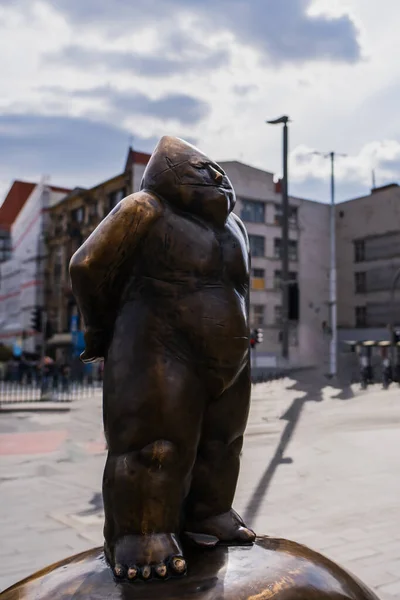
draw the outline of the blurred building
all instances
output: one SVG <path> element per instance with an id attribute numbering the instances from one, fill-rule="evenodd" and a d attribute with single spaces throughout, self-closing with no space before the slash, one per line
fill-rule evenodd
<path id="1" fill-rule="evenodd" d="M 123 171 L 116 176 L 101 183 L 90 189 L 76 188 L 63 197 L 61 201 L 50 210 L 47 237 L 48 258 L 46 268 L 46 303 L 49 319 L 54 333 L 47 343 L 59 357 L 70 358 L 72 354 L 77 355 L 83 350 L 83 339 L 82 324 L 75 300 L 71 290 L 69 275 L 69 262 L 74 253 L 100 222 L 122 198 L 140 189 L 141 180 L 150 155 L 135 151 L 130 147 Z"/>
<path id="2" fill-rule="evenodd" d="M 400 271 L 400 187 L 395 183 L 383 187 L 372 189 L 370 194 L 341 203 L 336 208 L 337 261 L 338 273 L 338 314 L 339 340 L 380 340 L 389 339 L 388 325 L 391 319 L 391 288 L 395 274 Z M 400 279 L 397 288 L 394 317 L 395 325 L 400 327 Z"/>
<path id="3" fill-rule="evenodd" d="M 83 344 L 82 326 L 70 285 L 68 267 L 71 256 L 96 226 L 124 196 L 139 190 L 142 177 L 150 155 L 136 152 L 130 148 L 123 173 L 88 190 L 75 189 L 51 210 L 51 222 L 48 238 L 49 257 L 46 281 L 48 285 L 47 303 L 49 317 L 55 333 L 48 343 L 63 354 L 79 353 Z M 221 163 L 231 179 L 238 197 L 236 212 L 243 220 L 249 233 L 252 254 L 251 293 L 251 326 L 264 328 L 264 343 L 257 347 L 258 367 L 274 366 L 279 363 L 281 346 L 281 194 L 272 174 L 234 161 Z M 291 364 L 308 366 L 320 363 L 322 358 L 327 360 L 327 342 L 322 325 L 328 321 L 329 211 L 327 205 L 291 197 L 290 236 L 290 270 L 293 281 L 297 281 L 300 291 L 297 312 L 291 326 Z M 78 345 L 71 326 L 72 322 L 80 334 Z"/>
<path id="4" fill-rule="evenodd" d="M 45 243 L 44 234 L 48 212 L 52 205 L 56 203 L 70 190 L 49 185 L 45 178 L 39 184 L 15 181 L 12 185 L 0 209 L 0 227 L 4 233 L 0 236 L 1 251 L 0 282 L 0 342 L 33 353 L 40 342 L 38 334 L 32 329 L 32 319 L 36 307 L 43 307 L 45 303 L 43 279 L 45 252 Z"/>
<path id="5" fill-rule="evenodd" d="M 236 161 L 220 163 L 229 176 L 236 191 L 237 201 L 235 212 L 242 218 L 248 232 L 252 255 L 250 305 L 250 327 L 264 329 L 264 342 L 256 347 L 256 366 L 263 368 L 281 364 L 282 308 L 281 275 L 282 243 L 281 235 L 282 215 L 282 201 L 280 185 L 274 182 L 273 174 Z M 290 351 L 290 364 L 297 366 L 323 366 L 328 360 L 328 340 L 325 327 L 329 317 L 329 205 L 290 196 L 289 223 L 289 268 L 291 282 L 297 282 L 298 296 L 291 296 Z"/>
<path id="6" fill-rule="evenodd" d="M 3 301 L 1 313 L 3 320 L 1 335 L 13 341 L 24 333 L 26 350 L 33 348 L 38 343 L 30 324 L 34 306 L 44 306 L 53 333 L 47 341 L 48 349 L 59 358 L 77 357 L 83 348 L 82 323 L 71 290 L 68 267 L 72 255 L 98 224 L 123 197 L 139 190 L 143 174 L 150 155 L 137 152 L 130 147 L 122 173 L 89 189 L 63 190 L 50 186 L 43 180 L 39 185 L 25 184 L 9 193 L 18 200 L 11 204 L 6 200 L 0 210 L 0 227 L 4 227 L 6 240 L 8 230 L 12 239 L 13 255 L 1 268 Z M 250 326 L 264 329 L 264 341 L 256 349 L 256 366 L 262 368 L 279 366 L 281 351 L 281 269 L 282 245 L 281 234 L 282 210 L 280 186 L 274 182 L 273 174 L 235 161 L 221 163 L 233 183 L 237 196 L 236 213 L 242 218 L 248 231 L 252 255 Z M 328 340 L 324 328 L 329 319 L 329 207 L 321 203 L 290 197 L 290 237 L 289 248 L 291 281 L 298 284 L 289 288 L 298 290 L 298 296 L 291 296 L 290 364 L 300 366 L 322 365 L 327 359 Z"/>

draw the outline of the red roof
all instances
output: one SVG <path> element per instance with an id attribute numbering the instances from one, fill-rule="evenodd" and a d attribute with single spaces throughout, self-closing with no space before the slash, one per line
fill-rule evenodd
<path id="1" fill-rule="evenodd" d="M 36 185 L 35 183 L 31 183 L 19 181 L 14 181 L 3 203 L 0 208 L 0 225 L 10 227 L 14 221 L 30 195 L 34 189 Z"/>
<path id="2" fill-rule="evenodd" d="M 128 153 L 127 160 L 126 158 L 125 171 L 126 171 L 131 168 L 133 164 L 138 164 L 147 165 L 151 156 L 150 154 L 135 151 L 130 146 Z"/>
<path id="3" fill-rule="evenodd" d="M 3 203 L 0 207 L 0 226 L 10 228 L 27 200 L 37 184 L 28 182 L 18 181 L 14 181 Z M 53 191 L 58 192 L 68 193 L 70 190 L 66 188 L 57 187 L 51 185 L 50 187 Z"/>

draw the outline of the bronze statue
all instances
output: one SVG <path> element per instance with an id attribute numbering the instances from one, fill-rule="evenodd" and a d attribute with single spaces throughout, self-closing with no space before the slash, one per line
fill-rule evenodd
<path id="1" fill-rule="evenodd" d="M 72 286 L 86 325 L 86 349 L 81 358 L 88 362 L 104 358 L 104 424 L 109 449 L 103 480 L 105 553 L 96 548 L 50 567 L 0 593 L 1 600 L 147 600 L 157 595 L 163 600 L 273 600 L 378 600 L 376 595 L 345 571 L 321 555 L 291 541 L 255 536 L 232 508 L 239 467 L 239 458 L 249 406 L 250 384 L 248 311 L 249 275 L 249 248 L 244 226 L 232 212 L 236 196 L 224 171 L 193 147 L 179 139 L 162 137 L 145 172 L 141 191 L 122 200 L 71 259 Z M 131 583 L 151 579 L 156 585 Z"/>
<path id="2" fill-rule="evenodd" d="M 117 576 L 131 579 L 183 575 L 187 569 L 180 540 L 186 532 L 198 545 L 213 546 L 219 542 L 251 544 L 256 537 L 232 508 L 239 468 L 239 459 L 249 407 L 250 385 L 248 304 L 249 286 L 249 249 L 246 229 L 234 213 L 235 193 L 225 172 L 196 148 L 178 138 L 162 137 L 145 171 L 140 191 L 122 200 L 97 228 L 71 259 L 70 270 L 73 290 L 86 325 L 86 349 L 81 359 L 90 362 L 104 357 L 104 421 L 108 453 L 103 482 L 105 553 Z"/>

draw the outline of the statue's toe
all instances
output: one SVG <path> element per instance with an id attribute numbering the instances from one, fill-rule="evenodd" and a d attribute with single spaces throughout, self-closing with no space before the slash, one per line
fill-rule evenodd
<path id="1" fill-rule="evenodd" d="M 139 572 L 137 567 L 135 566 L 130 566 L 127 573 L 128 579 L 133 580 L 137 577 Z"/>
<path id="2" fill-rule="evenodd" d="M 162 562 L 157 565 L 156 565 L 154 569 L 156 576 L 160 578 L 164 578 L 167 576 L 168 570 L 166 564 L 163 562 Z"/>
<path id="3" fill-rule="evenodd" d="M 114 574 L 119 578 L 123 578 L 125 575 L 125 568 L 119 563 L 117 563 L 114 568 Z"/>
<path id="4" fill-rule="evenodd" d="M 150 565 L 146 565 L 142 567 L 141 571 L 141 575 L 144 580 L 148 580 L 151 576 L 151 569 Z"/>
<path id="5" fill-rule="evenodd" d="M 115 562 L 113 569 L 115 576 L 119 579 L 126 579 L 132 582 L 136 580 L 148 581 L 154 578 L 163 579 L 182 576 L 186 575 L 186 562 L 182 554 L 182 549 L 179 541 L 174 534 L 166 533 L 146 535 L 133 534 L 119 538 L 111 552 L 108 544 L 104 544 L 107 558 L 111 565 Z"/>
<path id="6" fill-rule="evenodd" d="M 240 527 L 237 529 L 236 536 L 236 540 L 241 542 L 250 544 L 254 542 L 256 538 L 256 536 L 255 532 L 250 529 L 246 527 Z"/>
<path id="7" fill-rule="evenodd" d="M 180 556 L 176 556 L 171 559 L 170 564 L 171 569 L 173 573 L 179 575 L 183 575 L 186 571 L 187 567 L 186 562 L 184 558 Z"/>

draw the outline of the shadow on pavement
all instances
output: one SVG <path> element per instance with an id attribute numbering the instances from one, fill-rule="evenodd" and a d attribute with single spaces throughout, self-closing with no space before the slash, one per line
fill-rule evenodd
<path id="1" fill-rule="evenodd" d="M 293 458 L 284 456 L 286 450 L 293 436 L 302 413 L 305 403 L 310 401 L 321 402 L 324 400 L 324 396 L 323 389 L 330 385 L 335 388 L 339 387 L 339 382 L 333 382 L 326 378 L 319 377 L 315 379 L 300 379 L 293 385 L 285 389 L 295 390 L 303 393 L 301 397 L 295 398 L 289 408 L 279 419 L 288 421 L 282 433 L 274 454 L 250 499 L 245 510 L 244 517 L 244 521 L 250 523 L 256 517 L 267 494 L 275 473 L 279 465 L 293 463 Z M 330 398 L 346 400 L 354 397 L 354 393 L 350 384 L 344 384 L 337 395 L 333 393 Z"/>

